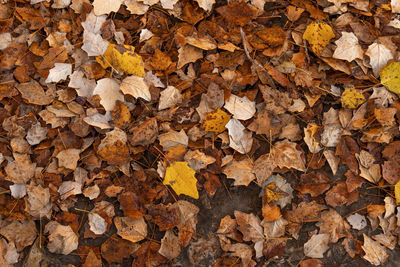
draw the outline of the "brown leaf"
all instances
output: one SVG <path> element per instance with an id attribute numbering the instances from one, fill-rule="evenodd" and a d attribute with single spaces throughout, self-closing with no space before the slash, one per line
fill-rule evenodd
<path id="1" fill-rule="evenodd" d="M 263 229 L 260 225 L 261 221 L 258 217 L 251 213 L 249 214 L 245 213 L 235 210 L 234 213 L 237 223 L 238 227 L 237 228 L 243 235 L 243 240 L 246 241 L 251 241 L 255 243 L 264 239 Z"/>
<path id="2" fill-rule="evenodd" d="M 39 105 L 47 105 L 51 103 L 53 101 L 54 97 L 49 90 L 45 92 L 40 84 L 34 80 L 31 81 L 31 82 L 19 84 L 16 87 L 21 94 L 23 98 L 27 101 L 27 103 Z"/>
<path id="3" fill-rule="evenodd" d="M 175 258 L 180 254 L 181 250 L 178 237 L 174 234 L 172 230 L 167 230 L 164 236 L 161 240 L 161 246 L 159 250 L 158 249 L 159 254 L 160 254 L 170 260 Z"/>
<path id="4" fill-rule="evenodd" d="M 115 234 L 111 236 L 101 245 L 101 254 L 104 259 L 109 263 L 122 263 L 124 259 L 125 258 L 129 258 L 134 252 L 138 250 L 139 246 L 138 244 L 122 239 Z"/>
<path id="5" fill-rule="evenodd" d="M 216 11 L 230 24 L 231 24 L 243 27 L 246 23 L 250 21 L 256 13 L 256 8 L 254 8 L 247 4 L 243 2 L 237 3 L 239 2 L 232 2 L 228 5 L 222 6 L 217 8 Z"/>
<path id="6" fill-rule="evenodd" d="M 360 149 L 356 141 L 349 136 L 343 136 L 340 140 L 339 144 L 336 146 L 336 150 L 335 155 L 339 156 L 342 162 L 342 163 L 347 164 L 352 171 L 357 174 L 359 173 L 358 166 L 358 162 L 355 156 L 356 153 L 360 153 Z"/>
<path id="7" fill-rule="evenodd" d="M 150 217 L 150 220 L 159 226 L 161 232 L 169 229 L 171 229 L 178 225 L 179 221 L 179 216 L 178 211 L 175 206 L 171 205 L 157 204 L 159 205 L 152 205 L 148 207 L 147 206 L 148 213 Z"/>
<path id="8" fill-rule="evenodd" d="M 151 118 L 142 123 L 137 127 L 132 129 L 131 132 L 133 133 L 129 140 L 132 146 L 140 145 L 147 145 L 153 143 L 156 139 L 158 135 L 158 130 L 157 119 L 155 118 Z"/>
<path id="9" fill-rule="evenodd" d="M 287 141 L 281 141 L 275 143 L 271 150 L 271 154 L 274 156 L 277 166 L 281 168 L 293 168 L 304 172 L 306 168 L 305 163 L 304 154 L 300 147 L 298 147 L 296 143 L 291 142 Z"/>
<path id="10" fill-rule="evenodd" d="M 317 223 L 317 225 L 320 229 L 319 233 L 325 233 L 330 235 L 329 239 L 331 243 L 336 243 L 340 238 L 344 237 L 348 237 L 350 234 L 350 225 L 341 217 L 339 213 L 332 209 L 328 210 L 321 213 L 321 218 L 320 222 Z"/>
<path id="11" fill-rule="evenodd" d="M 327 204 L 333 207 L 335 207 L 345 205 L 349 205 L 354 202 L 358 200 L 358 196 L 359 194 L 357 190 L 355 190 L 350 193 L 348 191 L 347 186 L 345 182 L 338 182 L 337 185 L 333 186 L 326 194 L 326 195 L 325 199 Z"/>
<path id="12" fill-rule="evenodd" d="M 386 160 L 382 166 L 382 175 L 385 180 L 390 184 L 395 185 L 399 180 L 400 182 L 400 165 L 397 161 L 389 160 L 387 162 Z"/>

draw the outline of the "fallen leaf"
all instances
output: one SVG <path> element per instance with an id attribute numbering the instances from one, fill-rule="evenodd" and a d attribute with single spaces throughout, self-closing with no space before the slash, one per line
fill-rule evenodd
<path id="1" fill-rule="evenodd" d="M 255 178 L 255 176 L 253 172 L 253 164 L 252 160 L 248 159 L 243 159 L 245 160 L 238 161 L 234 160 L 228 165 L 223 169 L 223 172 L 227 177 L 235 180 L 234 183 L 235 186 L 241 185 L 248 186 Z"/>
<path id="2" fill-rule="evenodd" d="M 196 171 L 198 171 L 207 167 L 207 165 L 214 163 L 216 161 L 215 157 L 209 156 L 198 150 L 190 150 L 185 154 L 184 159 L 188 164 L 190 167 Z"/>
<path id="3" fill-rule="evenodd" d="M 70 226 L 66 226 L 62 225 L 55 221 L 50 221 L 45 227 L 45 232 L 49 234 L 49 242 L 47 246 L 50 252 L 55 253 L 60 253 L 66 255 L 70 254 L 70 253 L 78 248 L 78 237 L 73 231 Z"/>
<path id="4" fill-rule="evenodd" d="M 173 86 L 168 86 L 167 88 L 160 93 L 160 99 L 159 103 L 158 110 L 161 110 L 173 107 L 182 102 L 182 96 L 179 90 Z"/>
<path id="5" fill-rule="evenodd" d="M 363 54 L 364 54 L 363 50 L 359 44 L 358 41 L 357 37 L 351 32 L 342 32 L 342 34 L 341 38 L 334 42 L 337 46 L 332 57 L 337 59 L 346 60 L 350 62 L 356 59 L 363 59 Z"/>
<path id="6" fill-rule="evenodd" d="M 110 67 L 114 70 L 118 71 L 122 71 L 128 74 L 135 75 L 141 77 L 145 77 L 145 73 L 143 63 L 141 56 L 134 52 L 135 48 L 129 45 L 121 45 L 109 44 L 106 51 L 101 55 L 96 58 L 97 62 L 105 69 Z"/>
<path id="7" fill-rule="evenodd" d="M 217 134 L 221 133 L 222 132 L 226 129 L 225 127 L 227 123 L 228 123 L 230 119 L 230 115 L 219 108 L 212 112 L 205 113 L 205 117 L 204 121 L 203 126 L 206 131 L 211 131 Z"/>
<path id="8" fill-rule="evenodd" d="M 114 223 L 117 229 L 117 234 L 122 237 L 122 238 L 130 241 L 134 243 L 142 240 L 146 238 L 147 234 L 147 225 L 143 217 L 136 219 L 132 219 L 129 217 L 115 217 L 114 219 Z"/>
<path id="9" fill-rule="evenodd" d="M 246 241 L 251 241 L 255 243 L 259 241 L 264 240 L 263 228 L 260 226 L 261 221 L 258 217 L 251 213 L 249 214 L 239 211 L 235 210 L 234 213 L 237 223 L 238 227 L 237 228 L 243 235 L 243 240 Z"/>
<path id="10" fill-rule="evenodd" d="M 94 0 L 92 4 L 93 4 L 94 10 L 94 14 L 97 16 L 108 14 L 107 15 L 112 12 L 117 12 L 123 2 L 124 1 L 118 0 Z"/>
<path id="11" fill-rule="evenodd" d="M 329 239 L 329 235 L 327 234 L 316 234 L 311 237 L 304 245 L 304 252 L 305 256 L 313 258 L 324 258 L 323 254 L 327 251 L 328 247 Z"/>
<path id="12" fill-rule="evenodd" d="M 176 258 L 180 254 L 181 250 L 178 237 L 174 234 L 172 230 L 167 230 L 164 236 L 161 240 L 161 246 L 158 252 L 163 256 L 170 260 Z"/>
<path id="13" fill-rule="evenodd" d="M 24 83 L 16 85 L 17 90 L 21 93 L 23 99 L 27 101 L 27 103 L 38 105 L 47 105 L 51 103 L 53 101 L 54 97 L 50 92 L 50 90 L 49 90 L 45 92 L 40 84 L 34 80 L 30 81 L 32 82 Z"/>
<path id="14" fill-rule="evenodd" d="M 364 243 L 362 246 L 363 251 L 364 250 L 365 254 L 363 257 L 364 259 L 377 266 L 382 264 L 387 261 L 388 255 L 386 249 L 379 244 L 378 242 L 374 241 L 365 234 L 363 234 L 364 239 Z"/>
<path id="15" fill-rule="evenodd" d="M 140 97 L 147 101 L 151 101 L 151 93 L 150 95 L 149 87 L 144 78 L 139 76 L 129 76 L 122 80 L 122 81 L 120 85 L 120 88 L 123 94 L 129 94 L 136 98 Z"/>
<path id="16" fill-rule="evenodd" d="M 210 12 L 212 10 L 212 6 L 215 4 L 215 0 L 195 0 L 201 8 L 208 12 Z"/>
<path id="17" fill-rule="evenodd" d="M 235 119 L 242 120 L 247 120 L 251 118 L 252 118 L 256 111 L 255 106 L 255 102 L 251 101 L 246 97 L 239 97 L 235 95 L 231 94 L 229 100 L 226 102 L 224 107 L 232 114 Z"/>
<path id="18" fill-rule="evenodd" d="M 117 100 L 124 102 L 124 98 L 123 96 L 120 92 L 120 87 L 118 83 L 113 79 L 109 78 L 104 78 L 97 81 L 97 84 L 93 91 L 93 95 L 99 95 L 100 99 L 100 103 L 104 108 L 107 111 L 112 111 L 114 108 Z"/>
<path id="19" fill-rule="evenodd" d="M 195 171 L 191 168 L 190 168 L 187 162 L 173 162 L 166 170 L 164 179 L 163 184 L 170 185 L 177 195 L 184 194 L 193 198 L 198 199 L 199 196 L 196 184 L 198 180 L 194 177 Z"/>
<path id="20" fill-rule="evenodd" d="M 320 222 L 317 223 L 317 225 L 320 229 L 319 233 L 324 234 L 328 234 L 329 238 L 329 242 L 334 243 L 336 243 L 340 238 L 349 236 L 350 234 L 350 227 L 348 223 L 342 218 L 339 213 L 332 209 L 328 210 L 321 213 L 321 218 Z"/>
<path id="21" fill-rule="evenodd" d="M 172 147 L 180 145 L 187 147 L 189 141 L 185 131 L 181 130 L 180 132 L 172 131 L 169 132 L 164 134 L 159 135 L 158 138 L 163 149 L 165 151 Z"/>
<path id="22" fill-rule="evenodd" d="M 396 204 L 397 206 L 400 202 L 400 181 L 396 183 L 394 191 L 395 193 Z"/>
<path id="23" fill-rule="evenodd" d="M 179 52 L 178 58 L 177 69 L 180 69 L 187 64 L 190 63 L 196 62 L 198 59 L 203 58 L 203 52 L 201 49 L 188 45 L 186 45 L 178 49 L 178 54 Z"/>
<path id="24" fill-rule="evenodd" d="M 82 192 L 81 190 L 82 186 L 83 185 L 76 182 L 70 181 L 64 181 L 60 186 L 58 190 L 58 194 L 59 193 L 62 200 L 64 200 L 71 196 L 83 193 Z"/>
<path id="25" fill-rule="evenodd" d="M 363 216 L 357 213 L 356 213 L 347 217 L 346 220 L 349 222 L 353 229 L 360 230 L 361 230 L 367 226 L 367 222 L 365 216 Z"/>
<path id="26" fill-rule="evenodd" d="M 93 233 L 97 235 L 101 235 L 105 233 L 107 229 L 107 222 L 104 220 L 105 219 L 98 214 L 93 212 L 90 212 L 88 215 L 88 221 L 90 228 L 90 229 Z"/>
<path id="27" fill-rule="evenodd" d="M 397 94 L 399 94 L 400 92 L 400 72 L 399 74 L 400 68 L 400 62 L 390 61 L 385 67 L 381 69 L 380 74 L 381 80 L 381 84 L 385 85 L 388 90 Z"/>
<path id="28" fill-rule="evenodd" d="M 70 149 L 63 150 L 58 153 L 56 157 L 57 157 L 58 161 L 58 165 L 61 167 L 67 168 L 68 169 L 75 170 L 77 166 L 77 163 L 80 158 L 79 154 L 81 153 L 81 150 L 79 149 L 70 148 Z"/>
<path id="29" fill-rule="evenodd" d="M 306 168 L 303 154 L 303 150 L 297 148 L 297 144 L 286 140 L 287 141 L 282 141 L 276 142 L 272 148 L 271 153 L 274 156 L 277 166 L 281 168 L 287 167 L 288 168 L 293 168 L 304 172 Z"/>
<path id="30" fill-rule="evenodd" d="M 57 83 L 62 80 L 66 80 L 68 76 L 72 74 L 72 64 L 64 63 L 55 63 L 53 68 L 49 70 L 50 72 L 45 82 L 47 83 L 51 83 L 53 82 Z"/>
<path id="31" fill-rule="evenodd" d="M 239 120 L 235 119 L 231 119 L 225 126 L 228 130 L 229 136 L 229 146 L 240 153 L 243 154 L 250 152 L 253 143 L 252 134 L 251 132 L 246 130 L 244 126 L 241 124 Z"/>
<path id="32" fill-rule="evenodd" d="M 330 40 L 335 37 L 335 35 L 331 26 L 324 22 L 315 21 L 310 24 L 307 27 L 303 35 L 303 39 L 308 41 L 311 46 L 312 51 L 316 54 L 319 55 L 322 51 L 325 46 L 329 44 Z"/>
<path id="33" fill-rule="evenodd" d="M 124 258 L 128 258 L 139 249 L 139 245 L 123 239 L 117 236 L 117 234 L 115 234 L 111 236 L 101 245 L 101 254 L 104 259 L 110 264 L 114 262 L 118 263 L 122 263 L 124 259 Z"/>
<path id="34" fill-rule="evenodd" d="M 370 63 L 372 67 L 375 77 L 379 77 L 381 69 L 387 64 L 387 62 L 393 59 L 393 55 L 391 51 L 383 44 L 381 43 L 375 42 L 369 46 L 365 54 L 370 57 Z"/>
<path id="35" fill-rule="evenodd" d="M 356 89 L 353 87 L 347 87 L 343 93 L 342 94 L 341 98 L 342 106 L 345 108 L 349 108 L 353 109 L 357 108 L 366 101 L 366 100 L 361 91 Z"/>

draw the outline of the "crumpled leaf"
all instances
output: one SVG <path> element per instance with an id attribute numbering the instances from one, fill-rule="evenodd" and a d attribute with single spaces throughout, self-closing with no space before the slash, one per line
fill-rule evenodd
<path id="1" fill-rule="evenodd" d="M 82 186 L 81 184 L 73 181 L 64 181 L 60 186 L 58 190 L 58 194 L 59 193 L 62 200 L 64 200 L 71 196 L 79 194 L 83 193 L 82 192 L 81 190 Z"/>
<path id="2" fill-rule="evenodd" d="M 32 81 L 25 83 L 17 84 L 16 86 L 17 90 L 21 93 L 23 99 L 29 103 L 31 104 L 40 105 L 48 105 L 53 101 L 54 97 L 49 92 L 49 91 L 44 92 L 43 88 L 42 87 L 37 81 L 33 80 Z"/>
<path id="3" fill-rule="evenodd" d="M 382 68 L 380 74 L 381 80 L 381 84 L 385 85 L 387 89 L 394 93 L 399 94 L 400 92 L 400 62 L 391 61 L 383 69 Z"/>
<path id="4" fill-rule="evenodd" d="M 173 232 L 173 230 L 167 230 L 164 236 L 161 240 L 161 246 L 159 250 L 158 249 L 159 254 L 160 254 L 170 260 L 175 258 L 178 257 L 181 251 L 181 247 L 179 244 L 179 239 Z"/>
<path id="5" fill-rule="evenodd" d="M 218 134 L 222 132 L 226 129 L 225 127 L 228 122 L 230 119 L 230 115 L 218 108 L 212 112 L 205 113 L 205 119 L 203 125 L 203 126 L 206 131 L 210 131 L 214 132 Z"/>
<path id="6" fill-rule="evenodd" d="M 98 79 L 96 87 L 94 88 L 93 95 L 99 95 L 101 99 L 100 103 L 104 108 L 107 111 L 112 111 L 114 108 L 117 100 L 124 101 L 124 97 L 123 96 L 120 92 L 120 87 L 118 83 L 113 79 L 109 78 L 104 78 L 99 80 Z"/>
<path id="7" fill-rule="evenodd" d="M 125 94 L 129 94 L 136 98 L 140 97 L 147 101 L 151 101 L 151 96 L 148 85 L 143 77 L 132 75 L 134 76 L 129 76 L 125 78 L 122 82 L 120 86 L 121 91 Z"/>
<path id="8" fill-rule="evenodd" d="M 264 233 L 263 229 L 260 225 L 261 221 L 257 216 L 252 213 L 249 214 L 236 210 L 234 212 L 238 227 L 237 228 L 243 235 L 243 240 L 246 241 L 251 241 L 255 243 L 259 241 L 264 240 Z"/>
<path id="9" fill-rule="evenodd" d="M 45 227 L 45 233 L 49 233 L 49 242 L 47 246 L 50 252 L 54 253 L 58 253 L 62 254 L 67 255 L 78 248 L 78 237 L 69 225 L 67 226 L 62 225 L 55 221 L 50 221 Z"/>
<path id="10" fill-rule="evenodd" d="M 356 89 L 353 87 L 347 87 L 343 93 L 342 94 L 341 98 L 342 106 L 345 108 L 349 108 L 353 109 L 357 108 L 367 100 L 365 98 L 361 91 Z"/>
<path id="11" fill-rule="evenodd" d="M 356 59 L 363 59 L 363 54 L 364 54 L 363 50 L 359 44 L 358 41 L 357 37 L 351 32 L 342 32 L 342 37 L 336 41 L 335 42 L 337 46 L 332 57 L 338 59 L 346 60 L 350 62 Z"/>
<path id="12" fill-rule="evenodd" d="M 311 46 L 312 51 L 316 54 L 317 54 L 318 56 L 325 46 L 329 43 L 331 39 L 335 37 L 335 35 L 331 26 L 324 22 L 316 21 L 315 21 L 310 24 L 307 27 L 303 35 L 303 39 L 308 41 Z"/>
<path id="13" fill-rule="evenodd" d="M 229 100 L 226 102 L 224 107 L 232 114 L 235 119 L 242 120 L 247 120 L 251 118 L 252 118 L 256 111 L 255 106 L 255 102 L 251 101 L 246 97 L 239 97 L 235 95 L 231 94 Z"/>
<path id="14" fill-rule="evenodd" d="M 170 185 L 177 195 L 183 194 L 197 199 L 199 198 L 199 196 L 196 184 L 197 180 L 194 175 L 195 171 L 191 168 L 189 166 L 187 162 L 173 162 L 170 166 L 166 168 L 163 184 Z"/>
<path id="15" fill-rule="evenodd" d="M 80 149 L 71 148 L 69 149 L 63 150 L 58 153 L 56 157 L 57 157 L 59 166 L 62 167 L 64 167 L 68 169 L 75 170 L 77 166 L 77 163 L 80 157 L 79 155 L 81 151 Z"/>
<path id="16" fill-rule="evenodd" d="M 180 132 L 175 131 L 171 131 L 167 133 L 159 135 L 158 138 L 160 142 L 160 144 L 163 148 L 164 151 L 166 151 L 170 148 L 175 146 L 182 145 L 186 147 L 188 145 L 189 139 L 185 131 L 181 130 Z"/>
<path id="17" fill-rule="evenodd" d="M 24 184 L 28 182 L 33 177 L 35 173 L 36 163 L 32 163 L 30 158 L 29 155 L 25 154 L 13 153 L 13 156 L 15 160 L 11 161 L 9 161 L 7 165 L 4 169 L 7 175 L 6 179 L 15 183 L 20 184 Z"/>
<path id="18" fill-rule="evenodd" d="M 251 159 L 243 159 L 245 160 L 238 161 L 234 160 L 228 165 L 224 168 L 223 172 L 227 177 L 235 180 L 234 185 L 237 186 L 242 185 L 247 186 L 256 178 L 253 171 L 253 163 Z"/>
<path id="19" fill-rule="evenodd" d="M 205 153 L 201 152 L 198 150 L 190 150 L 185 154 L 184 159 L 189 165 L 192 168 L 196 171 L 198 171 L 202 169 L 208 167 L 206 166 L 213 163 L 217 160 L 214 157 L 206 155 Z"/>
<path id="20" fill-rule="evenodd" d="M 123 71 L 128 74 L 135 75 L 141 77 L 145 77 L 145 73 L 143 63 L 141 56 L 134 52 L 135 48 L 129 45 L 121 45 L 109 44 L 107 50 L 100 56 L 96 57 L 97 62 L 104 68 L 110 67 L 114 70 L 119 71 Z"/>

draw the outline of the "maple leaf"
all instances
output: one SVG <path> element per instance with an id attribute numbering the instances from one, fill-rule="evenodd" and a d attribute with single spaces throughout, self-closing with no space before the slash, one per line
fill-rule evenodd
<path id="1" fill-rule="evenodd" d="M 399 95 L 400 91 L 400 62 L 398 62 L 390 61 L 383 69 L 382 68 L 380 73 L 381 79 L 381 84 L 385 85 L 389 90 Z"/>
<path id="2" fill-rule="evenodd" d="M 303 39 L 308 41 L 310 43 L 312 51 L 316 54 L 317 54 L 318 56 L 325 46 L 329 43 L 331 39 L 335 37 L 332 27 L 328 24 L 324 22 L 315 21 L 310 24 L 307 27 L 303 35 Z"/>
<path id="3" fill-rule="evenodd" d="M 214 132 L 218 134 L 222 132 L 226 129 L 225 126 L 229 121 L 230 119 L 230 115 L 218 108 L 212 112 L 205 113 L 205 119 L 203 125 L 206 131 L 210 131 Z"/>
<path id="4" fill-rule="evenodd" d="M 198 199 L 199 197 L 198 191 L 196 186 L 197 180 L 194 175 L 195 171 L 191 168 L 189 166 L 187 162 L 173 162 L 170 166 L 166 168 L 163 184 L 170 185 L 177 195 L 184 194 L 193 198 Z"/>

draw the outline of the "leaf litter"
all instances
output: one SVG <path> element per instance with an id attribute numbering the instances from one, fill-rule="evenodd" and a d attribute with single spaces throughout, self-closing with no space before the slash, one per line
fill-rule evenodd
<path id="1" fill-rule="evenodd" d="M 74 256 L 81 261 L 67 262 L 74 266 L 101 266 L 102 262 L 140 266 L 182 265 L 182 255 L 190 251 L 189 261 L 194 266 L 251 266 L 281 262 L 303 266 L 321 266 L 332 261 L 332 249 L 339 246 L 343 252 L 338 258 L 376 265 L 388 265 L 398 243 L 400 190 L 399 102 L 400 84 L 398 1 L 280 1 L 227 1 L 200 0 L 52 1 L 31 0 L 27 1 L 6 1 L 1 5 L 0 50 L 0 122 L 2 126 L 0 142 L 0 264 L 5 266 L 49 260 L 46 252 Z M 302 247 L 299 257 L 291 257 L 292 239 L 296 239 Z M 253 204 L 246 203 L 246 190 L 251 190 Z M 205 232 L 202 225 L 205 217 L 209 226 Z M 225 205 L 233 205 L 230 209 L 218 208 Z"/>

